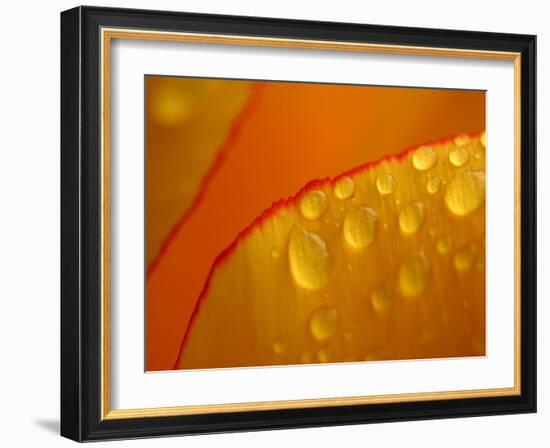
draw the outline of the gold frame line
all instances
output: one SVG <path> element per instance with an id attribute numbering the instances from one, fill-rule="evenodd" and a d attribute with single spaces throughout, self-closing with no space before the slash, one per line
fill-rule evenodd
<path id="1" fill-rule="evenodd" d="M 100 416 L 101 420 L 190 415 L 218 413 L 356 405 L 470 398 L 493 397 L 519 395 L 521 391 L 521 323 L 520 319 L 521 303 L 521 267 L 520 263 L 521 247 L 521 53 L 462 49 L 345 42 L 189 33 L 146 31 L 134 29 L 101 28 L 101 47 L 100 61 L 101 65 L 101 237 L 101 334 L 100 340 L 101 362 L 101 395 Z M 112 39 L 121 39 L 267 47 L 392 54 L 422 56 L 452 57 L 514 61 L 514 157 L 515 161 L 514 176 L 514 208 L 515 212 L 514 249 L 515 258 L 514 265 L 514 387 L 501 388 L 346 397 L 272 401 L 205 405 L 195 405 L 116 410 L 110 408 L 111 395 L 110 382 L 111 375 L 110 364 L 110 161 L 110 51 Z"/>

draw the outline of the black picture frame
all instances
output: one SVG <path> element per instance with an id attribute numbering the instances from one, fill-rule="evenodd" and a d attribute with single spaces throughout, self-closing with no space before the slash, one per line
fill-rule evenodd
<path id="1" fill-rule="evenodd" d="M 536 62 L 536 36 L 526 35 L 291 20 L 91 7 L 78 7 L 61 13 L 61 436 L 80 441 L 306 427 L 536 412 Z M 278 410 L 101 420 L 101 249 L 100 140 L 101 136 L 100 31 L 102 27 L 313 40 L 513 52 L 521 53 L 521 313 L 521 394 L 508 396 Z"/>

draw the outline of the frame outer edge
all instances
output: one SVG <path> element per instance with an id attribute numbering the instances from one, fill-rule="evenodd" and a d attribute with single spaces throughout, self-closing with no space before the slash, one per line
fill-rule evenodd
<path id="1" fill-rule="evenodd" d="M 61 127 L 60 131 L 61 137 L 60 159 L 61 171 L 61 251 L 61 360 L 60 432 L 62 436 L 77 441 L 83 441 L 82 414 L 83 406 L 82 393 L 82 367 L 81 358 L 82 352 L 81 341 L 82 335 L 80 274 L 81 268 L 80 226 L 81 222 L 81 126 L 82 122 L 81 79 L 81 9 L 78 7 L 61 13 L 60 47 L 61 73 Z"/>
<path id="2" fill-rule="evenodd" d="M 534 345 L 536 337 L 536 249 L 536 203 L 531 202 L 536 198 L 535 111 L 535 36 L 441 30 L 413 29 L 355 24 L 344 24 L 180 13 L 111 8 L 80 7 L 62 13 L 61 51 L 62 73 L 61 185 L 62 193 L 61 209 L 62 239 L 61 253 L 62 291 L 62 360 L 61 434 L 76 441 L 107 440 L 193 434 L 373 423 L 380 422 L 533 412 L 536 408 L 536 352 Z M 97 179 L 93 179 L 98 169 L 96 132 L 100 126 L 97 122 L 98 70 L 97 31 L 105 26 L 142 28 L 156 20 L 159 28 L 179 30 L 179 19 L 191 32 L 232 33 L 245 28 L 251 36 L 267 25 L 268 31 L 257 32 L 260 36 L 285 36 L 301 25 L 307 28 L 295 38 L 346 41 L 355 41 L 359 32 L 362 41 L 383 41 L 430 46 L 439 42 L 448 47 L 485 48 L 494 51 L 522 52 L 521 112 L 522 138 L 522 196 L 522 306 L 521 310 L 522 338 L 521 366 L 523 387 L 521 396 L 459 400 L 451 406 L 448 401 L 378 405 L 370 407 L 342 407 L 337 414 L 334 408 L 315 408 L 307 410 L 264 411 L 179 417 L 135 418 L 116 420 L 101 420 L 98 396 L 100 392 L 98 348 L 99 343 L 97 273 L 98 254 L 96 221 Z M 321 26 L 331 27 L 329 34 L 319 32 Z M 391 33 L 387 38 L 378 36 L 383 33 Z M 410 40 L 402 36 L 409 33 Z"/>
<path id="3" fill-rule="evenodd" d="M 522 354 L 522 389 L 530 412 L 537 412 L 537 147 L 536 133 L 537 123 L 536 115 L 537 109 L 536 93 L 537 89 L 537 36 L 530 36 L 522 53 L 522 99 L 526 105 L 522 110 L 521 118 L 522 128 L 522 207 L 526 208 L 522 215 L 522 246 L 523 250 L 521 259 L 522 279 L 522 342 L 522 348 L 528 353 Z"/>

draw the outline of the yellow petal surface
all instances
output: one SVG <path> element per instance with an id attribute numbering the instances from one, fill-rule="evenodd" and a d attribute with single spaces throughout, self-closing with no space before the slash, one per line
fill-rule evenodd
<path id="1" fill-rule="evenodd" d="M 279 202 L 254 221 L 215 262 L 183 341 L 176 368 L 209 368 L 330 362 L 470 356 L 483 355 L 485 350 L 485 150 L 481 135 L 448 140 L 409 150 L 400 155 L 362 166 L 331 179 L 311 182 L 294 197 Z M 451 155 L 458 148 L 467 152 L 459 165 Z"/>

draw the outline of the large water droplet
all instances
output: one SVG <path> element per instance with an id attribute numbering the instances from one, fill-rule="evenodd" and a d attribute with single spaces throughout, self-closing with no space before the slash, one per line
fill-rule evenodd
<path id="1" fill-rule="evenodd" d="M 407 297 L 417 297 L 424 291 L 428 283 L 429 277 L 429 263 L 425 255 L 420 253 L 406 260 L 401 264 L 398 277 L 400 290 L 403 295 Z"/>
<path id="2" fill-rule="evenodd" d="M 459 146 L 450 151 L 449 156 L 449 160 L 451 164 L 457 167 L 463 166 L 468 162 L 470 157 L 469 153 L 467 149 Z"/>
<path id="3" fill-rule="evenodd" d="M 430 194 L 434 194 L 438 192 L 440 188 L 441 183 L 440 179 L 436 176 L 430 176 L 427 178 L 426 185 L 426 189 Z"/>
<path id="4" fill-rule="evenodd" d="M 384 173 L 377 176 L 376 181 L 376 187 L 380 194 L 385 195 L 393 193 L 395 189 L 395 180 L 392 175 L 387 173 Z"/>
<path id="5" fill-rule="evenodd" d="M 401 210 L 399 214 L 399 224 L 402 232 L 409 235 L 415 233 L 419 230 L 422 225 L 424 221 L 424 209 L 422 204 L 418 202 L 413 202 L 404 206 Z"/>
<path id="6" fill-rule="evenodd" d="M 315 220 L 324 213 L 327 208 L 328 204 L 328 199 L 325 193 L 321 190 L 313 190 L 308 192 L 303 195 L 300 201 L 300 209 L 303 216 L 307 219 L 311 220 Z"/>
<path id="7" fill-rule="evenodd" d="M 412 162 L 414 167 L 419 170 L 423 171 L 432 168 L 435 164 L 437 160 L 437 155 L 433 148 L 429 146 L 421 146 L 415 151 L 412 157 Z"/>
<path id="8" fill-rule="evenodd" d="M 374 288 L 371 295 L 371 302 L 374 309 L 377 313 L 381 314 L 388 310 L 391 304 L 393 298 L 392 291 L 391 287 L 387 284 L 383 283 Z"/>
<path id="9" fill-rule="evenodd" d="M 458 173 L 455 176 L 449 183 L 445 192 L 445 202 L 449 210 L 454 214 L 460 216 L 465 216 L 476 210 L 484 201 L 485 197 L 485 175 L 482 171 L 476 170 L 466 170 Z"/>
<path id="10" fill-rule="evenodd" d="M 353 180 L 347 176 L 343 176 L 337 180 L 334 186 L 334 193 L 336 197 L 342 200 L 348 199 L 353 195 L 355 187 Z"/>
<path id="11" fill-rule="evenodd" d="M 336 309 L 331 307 L 323 307 L 314 311 L 310 319 L 310 330 L 314 338 L 320 341 L 324 341 L 332 337 L 336 333 L 338 326 L 338 313 Z"/>
<path id="12" fill-rule="evenodd" d="M 288 255 L 291 273 L 297 284 L 302 287 L 311 290 L 320 289 L 326 285 L 332 272 L 333 262 L 332 257 L 324 240 L 316 233 L 298 227 L 294 227 L 289 238 Z"/>
<path id="13" fill-rule="evenodd" d="M 356 249 L 361 249 L 370 245 L 376 236 L 378 225 L 378 213 L 370 207 L 360 206 L 352 209 L 345 215 L 343 227 L 344 236 L 349 245 Z"/>

